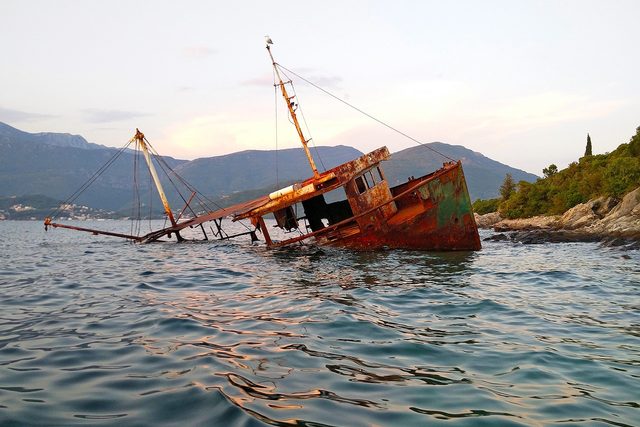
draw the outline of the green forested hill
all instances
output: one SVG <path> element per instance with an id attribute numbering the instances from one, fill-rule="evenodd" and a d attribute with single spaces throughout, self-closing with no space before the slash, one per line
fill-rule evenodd
<path id="1" fill-rule="evenodd" d="M 576 205 L 601 196 L 606 196 L 620 198 L 630 191 L 640 186 L 640 127 L 638 127 L 635 134 L 628 143 L 620 145 L 616 150 L 610 153 L 601 155 L 586 155 L 570 165 L 566 169 L 556 172 L 554 164 L 545 169 L 545 178 L 537 180 L 535 183 L 519 182 L 515 191 L 499 204 L 500 213 L 506 218 L 519 218 L 545 214 L 561 214 Z"/>
<path id="2" fill-rule="evenodd" d="M 290 148 L 277 151 L 271 150 L 249 150 L 218 156 L 197 159 L 180 165 L 176 169 L 177 173 L 206 194 L 216 198 L 231 195 L 235 193 L 265 188 L 273 186 L 276 190 L 278 183 L 298 180 L 307 178 L 312 175 L 307 159 L 302 148 Z M 363 153 L 351 147 L 341 145 L 333 147 L 319 146 L 311 149 L 319 170 L 328 169 L 361 156 Z"/>

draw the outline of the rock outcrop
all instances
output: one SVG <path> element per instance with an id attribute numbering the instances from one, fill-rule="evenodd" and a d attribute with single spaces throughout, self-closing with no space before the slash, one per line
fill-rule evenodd
<path id="1" fill-rule="evenodd" d="M 631 238 L 635 240 L 640 240 L 640 187 L 635 190 L 625 195 L 621 202 L 616 205 L 605 215 L 599 220 L 585 228 L 585 231 L 592 233 L 620 237 Z"/>
<path id="2" fill-rule="evenodd" d="M 494 225 L 502 220 L 501 215 L 497 212 L 493 212 L 484 215 L 480 215 L 476 213 L 474 213 L 476 223 L 479 228 L 490 228 Z"/>
<path id="3" fill-rule="evenodd" d="M 564 213 L 560 219 L 561 227 L 568 230 L 574 230 L 590 226 L 607 216 L 611 211 L 619 202 L 619 200 L 612 198 L 601 197 L 576 206 Z"/>
<path id="4" fill-rule="evenodd" d="M 498 213 L 493 213 L 480 216 L 476 216 L 476 222 L 480 228 L 492 228 L 498 232 L 513 232 L 509 239 L 526 243 L 592 241 L 613 242 L 612 245 L 617 246 L 626 242 L 640 242 L 640 187 L 625 195 L 622 200 L 608 197 L 601 197 L 576 206 L 566 212 L 561 216 L 539 216 L 522 219 L 501 219 Z M 501 239 L 489 238 L 489 240 L 505 240 Z"/>
<path id="5" fill-rule="evenodd" d="M 504 219 L 494 224 L 494 229 L 497 231 L 517 231 L 540 230 L 553 230 L 562 228 L 559 221 L 561 217 L 557 216 L 535 216 L 535 217 L 519 219 Z"/>

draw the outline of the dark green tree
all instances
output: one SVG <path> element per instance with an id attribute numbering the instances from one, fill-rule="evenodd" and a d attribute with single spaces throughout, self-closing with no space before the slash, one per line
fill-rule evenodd
<path id="1" fill-rule="evenodd" d="M 545 178 L 548 178 L 554 175 L 558 172 L 558 168 L 557 167 L 555 164 L 552 164 L 548 167 L 543 169 L 543 174 Z"/>
<path id="2" fill-rule="evenodd" d="M 478 199 L 474 202 L 472 206 L 474 212 L 480 214 L 478 215 L 483 215 L 489 213 L 495 212 L 498 210 L 498 206 L 501 199 L 496 198 L 494 199 L 488 199 L 484 200 L 482 199 Z"/>
<path id="3" fill-rule="evenodd" d="M 592 156 L 592 146 L 591 139 L 589 134 L 587 134 L 587 142 L 584 156 Z"/>
<path id="4" fill-rule="evenodd" d="M 499 189 L 501 196 L 503 200 L 508 200 L 511 195 L 515 192 L 516 185 L 511 174 L 507 173 L 503 182 Z"/>
<path id="5" fill-rule="evenodd" d="M 631 139 L 629 145 L 629 150 L 631 155 L 636 157 L 640 157 L 640 127 L 637 127 L 636 132 L 636 133 Z"/>

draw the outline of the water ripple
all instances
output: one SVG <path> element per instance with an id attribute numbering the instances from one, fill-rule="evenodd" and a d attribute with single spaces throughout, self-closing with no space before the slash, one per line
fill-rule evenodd
<path id="1" fill-rule="evenodd" d="M 308 246 L 270 250 L 244 242 L 136 245 L 55 230 L 44 235 L 38 223 L 0 222 L 5 243 L 0 249 L 0 416 L 0 425 L 227 425 L 231 426 L 506 425 L 639 425 L 640 416 L 640 268 L 640 254 L 632 251 L 625 257 L 594 244 L 516 245 L 509 242 L 490 242 L 478 253 L 428 253 L 393 251 L 359 253 Z M 128 224 L 105 220 L 100 226 L 114 228 Z"/>

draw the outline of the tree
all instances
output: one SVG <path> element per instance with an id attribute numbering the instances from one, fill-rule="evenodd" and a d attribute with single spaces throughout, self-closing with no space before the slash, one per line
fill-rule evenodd
<path id="1" fill-rule="evenodd" d="M 510 173 L 507 173 L 504 180 L 502 185 L 501 185 L 499 190 L 502 198 L 504 200 L 506 200 L 515 192 L 516 186 L 512 176 Z"/>
<path id="2" fill-rule="evenodd" d="M 554 164 L 552 164 L 548 166 L 550 167 L 544 168 L 543 169 L 543 174 L 545 178 L 548 178 L 552 176 L 558 172 L 558 169 L 556 165 Z"/>
<path id="3" fill-rule="evenodd" d="M 498 206 L 501 199 L 496 198 L 494 199 L 488 199 L 484 200 L 482 199 L 478 199 L 474 202 L 472 206 L 474 212 L 480 214 L 478 215 L 483 215 L 489 213 L 495 212 L 498 210 Z"/>
<path id="4" fill-rule="evenodd" d="M 587 134 L 587 142 L 584 156 L 592 156 L 592 146 L 591 139 L 589 134 Z"/>
<path id="5" fill-rule="evenodd" d="M 638 127 L 637 126 L 636 133 L 631 139 L 629 145 L 629 150 L 632 156 L 640 157 L 640 127 Z"/>

